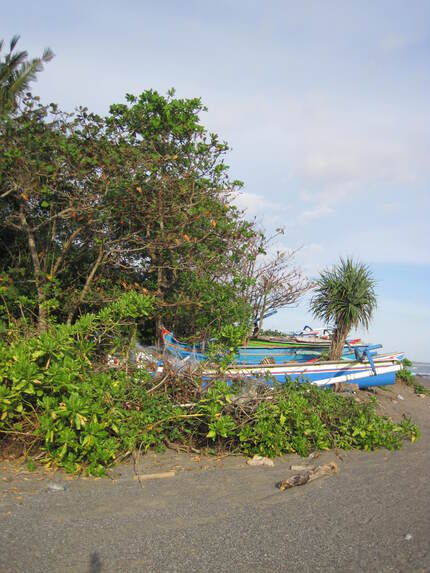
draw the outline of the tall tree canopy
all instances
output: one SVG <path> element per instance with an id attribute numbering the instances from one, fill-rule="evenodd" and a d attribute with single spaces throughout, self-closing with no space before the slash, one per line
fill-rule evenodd
<path id="1" fill-rule="evenodd" d="M 249 324 L 253 313 L 284 306 L 295 300 L 304 287 L 301 276 L 289 267 L 289 259 L 280 253 L 272 260 L 255 264 L 267 245 L 265 239 L 234 205 L 232 200 L 242 183 L 231 179 L 225 159 L 229 149 L 227 144 L 205 129 L 199 118 L 205 109 L 200 99 L 178 99 L 172 90 L 165 97 L 150 89 L 137 96 L 128 95 L 124 104 L 113 104 L 104 118 L 80 107 L 72 114 L 63 113 L 55 104 L 44 105 L 30 95 L 22 98 L 17 112 L 0 118 L 0 313 L 4 321 L 20 321 L 44 331 L 51 321 L 73 321 L 83 312 L 95 310 L 125 290 L 139 290 L 153 294 L 155 301 L 155 327 L 164 324 L 181 335 L 210 336 L 226 324 Z"/>
<path id="2" fill-rule="evenodd" d="M 166 98 L 150 90 L 137 97 L 127 96 L 127 104 L 113 105 L 104 119 L 81 108 L 73 114 L 65 114 L 54 105 L 44 106 L 35 98 L 25 98 L 18 114 L 3 118 L 0 124 L 0 269 L 3 279 L 3 313 L 16 317 L 37 317 L 38 328 L 44 329 L 50 318 L 72 320 L 78 313 L 111 300 L 123 289 L 144 289 L 156 294 L 158 323 L 164 322 L 182 332 L 209 332 L 225 322 L 245 320 L 249 309 L 240 295 L 240 263 L 247 241 L 255 232 L 231 203 L 231 196 L 240 186 L 240 182 L 230 180 L 224 159 L 229 147 L 201 125 L 199 115 L 204 109 L 199 99 L 186 100 L 176 99 L 172 91 Z"/>

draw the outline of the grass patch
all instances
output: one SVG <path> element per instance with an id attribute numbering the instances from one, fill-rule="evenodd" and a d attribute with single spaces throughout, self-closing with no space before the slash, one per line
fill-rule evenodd
<path id="1" fill-rule="evenodd" d="M 404 383 L 408 386 L 414 389 L 415 394 L 420 395 L 430 395 L 430 391 L 424 386 L 416 380 L 416 376 L 414 374 L 410 369 L 413 363 L 406 358 L 403 362 L 403 368 L 397 373 L 396 378 Z"/>

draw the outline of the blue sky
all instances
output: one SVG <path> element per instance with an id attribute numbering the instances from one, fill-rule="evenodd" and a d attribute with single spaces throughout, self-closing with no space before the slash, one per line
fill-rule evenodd
<path id="1" fill-rule="evenodd" d="M 68 110 L 82 104 L 102 114 L 111 103 L 122 101 L 126 92 L 135 93 L 151 88 L 164 92 L 175 86 L 179 97 L 201 97 L 210 110 L 202 119 L 210 129 L 219 133 L 233 148 L 229 158 L 232 174 L 246 183 L 238 203 L 267 230 L 285 226 L 284 248 L 302 247 L 296 261 L 310 277 L 347 254 L 369 263 L 378 282 L 379 308 L 367 338 L 384 343 L 387 350 L 404 349 L 412 359 L 430 362 L 430 231 L 430 3 L 426 1 L 326 2 L 183 1 L 63 2 L 23 0 L 17 4 L 8 3 L 2 10 L 0 37 L 8 39 L 15 33 L 21 34 L 21 46 L 36 56 L 48 45 L 56 52 L 34 89 L 45 100 L 55 101 Z M 305 301 L 298 308 L 286 310 L 271 318 L 266 326 L 289 329 L 315 323 L 307 313 Z"/>

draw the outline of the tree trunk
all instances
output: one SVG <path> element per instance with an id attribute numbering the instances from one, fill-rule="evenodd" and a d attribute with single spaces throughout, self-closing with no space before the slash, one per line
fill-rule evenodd
<path id="1" fill-rule="evenodd" d="M 343 353 L 346 338 L 350 329 L 345 327 L 341 327 L 337 326 L 333 334 L 331 341 L 330 350 L 330 354 L 329 356 L 330 360 L 340 360 Z"/>
<path id="2" fill-rule="evenodd" d="M 19 216 L 21 225 L 27 236 L 27 240 L 33 265 L 34 276 L 38 300 L 38 331 L 45 331 L 47 328 L 48 313 L 45 305 L 46 299 L 46 295 L 43 287 L 40 261 L 38 256 L 34 234 L 28 224 L 23 208 L 21 207 Z"/>
<path id="3" fill-rule="evenodd" d="M 163 325 L 163 320 L 161 315 L 161 311 L 164 300 L 164 286 L 163 255 L 163 246 L 165 246 L 164 233 L 164 229 L 163 193 L 160 185 L 157 198 L 158 202 L 158 220 L 160 229 L 159 240 L 160 245 L 156 246 L 154 260 L 157 271 L 157 295 L 159 298 L 159 310 L 157 314 L 155 323 L 156 331 L 156 346 L 161 349 L 162 347 L 162 340 L 161 333 Z"/>
<path id="4" fill-rule="evenodd" d="M 52 266 L 51 264 L 51 269 L 50 274 L 54 276 L 56 275 L 64 258 L 71 246 L 73 242 L 79 233 L 82 229 L 82 227 L 78 227 L 70 236 L 64 244 L 61 252 Z M 54 241 L 54 238 L 51 240 Z"/>
<path id="5" fill-rule="evenodd" d="M 262 329 L 264 319 L 264 315 L 266 311 L 267 297 L 267 292 L 265 292 L 262 304 L 260 308 L 260 315 L 258 325 L 256 331 L 257 332 L 254 332 L 253 336 L 257 337 L 260 333 Z"/>
<path id="6" fill-rule="evenodd" d="M 84 286 L 82 290 L 78 301 L 73 307 L 69 314 L 67 321 L 70 324 L 78 308 L 82 303 L 85 299 L 89 291 L 92 284 L 94 278 L 99 267 L 102 262 L 104 254 L 103 249 L 103 244 L 101 244 L 99 248 L 99 252 L 96 260 L 87 278 Z"/>

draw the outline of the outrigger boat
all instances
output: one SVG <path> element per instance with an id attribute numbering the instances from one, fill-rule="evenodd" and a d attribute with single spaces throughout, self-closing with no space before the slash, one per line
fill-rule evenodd
<path id="1" fill-rule="evenodd" d="M 266 347 L 270 346 L 290 348 L 301 348 L 309 350 L 314 350 L 318 352 L 324 352 L 330 347 L 333 328 L 319 328 L 315 329 L 309 326 L 305 326 L 300 332 L 291 332 L 284 336 L 266 336 L 262 335 L 256 338 L 251 338 L 248 346 Z M 358 347 L 360 348 L 365 346 L 360 338 L 346 340 L 345 351 Z"/>
<path id="2" fill-rule="evenodd" d="M 323 352 L 330 348 L 331 341 L 331 337 L 313 336 L 272 337 L 261 336 L 263 337 L 251 339 L 247 346 L 252 347 L 262 347 L 289 348 L 313 350 L 317 352 Z M 346 339 L 345 349 L 348 349 L 367 346 L 359 339 Z"/>
<path id="3" fill-rule="evenodd" d="M 358 384 L 359 388 L 366 388 L 372 386 L 381 386 L 395 383 L 396 374 L 402 367 L 403 353 L 380 355 L 373 357 L 366 350 L 361 360 L 316 362 L 312 361 L 305 363 L 292 362 L 283 364 L 250 366 L 242 366 L 238 365 L 228 368 L 224 374 L 231 381 L 242 379 L 260 379 L 270 384 L 274 380 L 284 383 L 288 377 L 293 381 L 306 381 L 319 386 L 329 386 L 338 382 L 342 382 Z M 214 378 L 219 375 L 216 370 L 208 369 L 203 372 L 202 376 L 207 379 Z"/>
<path id="4" fill-rule="evenodd" d="M 285 348 L 283 348 L 284 354 L 270 355 L 274 360 L 275 364 L 247 363 L 237 363 L 229 367 L 223 374 L 231 381 L 241 379 L 260 379 L 269 384 L 275 380 L 279 382 L 285 382 L 287 378 L 293 381 L 306 381 L 321 386 L 329 386 L 338 382 L 355 383 L 361 388 L 366 388 L 370 386 L 381 386 L 395 383 L 396 372 L 402 369 L 403 353 L 375 355 L 376 349 L 382 345 L 367 346 L 363 344 L 354 348 L 354 358 L 335 361 L 321 361 L 318 355 L 313 357 L 308 354 L 302 354 L 303 350 L 298 350 L 296 354 L 301 357 L 299 361 L 290 353 L 290 360 L 285 360 Z M 175 339 L 172 333 L 163 328 L 162 335 L 166 350 L 181 360 L 184 366 L 190 359 L 202 362 L 207 359 L 205 354 Z M 219 376 L 219 372 L 209 365 L 202 372 L 203 379 L 207 380 Z M 267 358 L 269 349 L 265 348 L 266 354 L 259 354 L 257 359 Z M 270 348 L 271 354 L 274 348 Z"/>
<path id="5" fill-rule="evenodd" d="M 292 361 L 299 362 L 305 362 L 320 358 L 322 353 L 328 351 L 328 346 L 320 347 L 301 345 L 295 347 L 291 345 L 282 345 L 278 346 L 272 345 L 265 345 L 262 343 L 258 346 L 252 342 L 249 346 L 238 347 L 235 357 L 235 364 L 253 365 L 257 365 L 266 360 L 281 364 Z M 207 356 L 203 351 L 202 345 L 191 346 L 176 339 L 171 331 L 164 329 L 162 331 L 162 338 L 164 345 L 166 351 L 180 359 L 190 358 L 199 362 L 207 361 Z M 345 347 L 342 360 L 348 360 L 355 359 L 358 352 L 369 351 L 372 355 L 376 354 L 376 350 L 382 347 L 379 345 L 374 345 L 358 344 L 356 340 L 353 344 L 348 343 Z"/>

